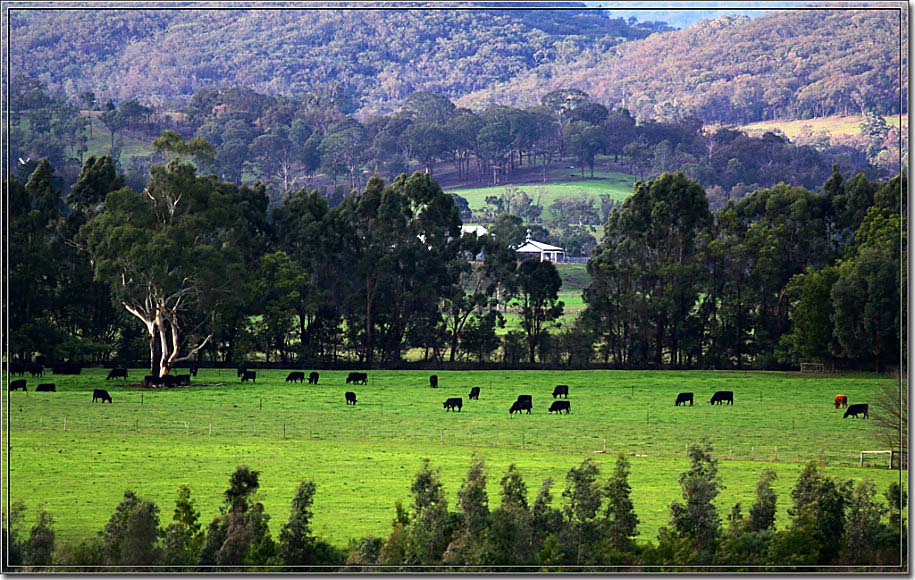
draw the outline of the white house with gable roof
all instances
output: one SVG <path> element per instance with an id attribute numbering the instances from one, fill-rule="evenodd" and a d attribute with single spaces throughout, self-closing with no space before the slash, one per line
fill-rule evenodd
<path id="1" fill-rule="evenodd" d="M 559 262 L 565 260 L 565 253 L 563 248 L 540 242 L 531 239 L 531 233 L 529 229 L 524 243 L 515 249 L 518 256 L 519 260 L 534 258 L 544 261 Z"/>

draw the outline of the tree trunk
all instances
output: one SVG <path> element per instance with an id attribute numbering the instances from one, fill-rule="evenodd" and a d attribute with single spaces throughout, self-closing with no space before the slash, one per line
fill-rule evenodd
<path id="1" fill-rule="evenodd" d="M 367 275 L 366 280 L 366 350 L 365 355 L 367 367 L 371 368 L 373 352 L 372 315 L 372 303 L 371 280 Z"/>

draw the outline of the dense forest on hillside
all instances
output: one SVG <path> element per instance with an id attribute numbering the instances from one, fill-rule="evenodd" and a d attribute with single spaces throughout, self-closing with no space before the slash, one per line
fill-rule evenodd
<path id="1" fill-rule="evenodd" d="M 80 91 L 91 90 L 101 99 L 124 100 L 137 97 L 156 105 L 183 103 L 199 88 L 239 84 L 272 94 L 304 93 L 321 85 L 339 83 L 354 109 L 388 110 L 413 91 L 433 91 L 456 97 L 512 79 L 520 73 L 547 62 L 570 62 L 586 47 L 604 51 L 625 40 L 646 37 L 655 29 L 608 17 L 596 10 L 517 11 L 513 10 L 115 10 L 43 11 L 18 10 L 10 12 L 12 69 L 25 72 L 74 99 Z"/>
<path id="2" fill-rule="evenodd" d="M 682 171 L 708 189 L 714 208 L 754 190 L 782 182 L 815 189 L 829 177 L 833 164 L 846 173 L 863 171 L 870 177 L 895 175 L 899 170 L 895 131 L 873 114 L 867 133 L 852 146 L 833 147 L 827 138 L 800 146 L 773 132 L 754 137 L 729 129 L 708 130 L 699 119 L 689 118 L 676 122 L 636 121 L 626 109 L 610 110 L 576 89 L 561 89 L 545 95 L 537 106 L 522 109 L 496 104 L 479 113 L 457 107 L 446 96 L 424 92 L 410 93 L 395 113 L 358 118 L 345 112 L 347 100 L 334 90 L 309 92 L 300 98 L 265 95 L 244 87 L 197 90 L 180 116 L 165 114 L 134 100 L 101 103 L 89 91 L 76 104 L 49 96 L 41 82 L 19 75 L 12 81 L 14 125 L 9 137 L 13 158 L 25 161 L 14 168 L 24 179 L 43 156 L 57 169 L 64 193 L 75 180 L 87 148 L 87 134 L 104 127 L 111 132 L 110 140 L 92 154 L 110 154 L 133 188 L 142 189 L 152 165 L 162 160 L 148 147 L 147 154 L 122 155 L 124 135 L 150 143 L 164 130 L 174 130 L 188 138 L 204 138 L 214 151 L 201 169 L 236 184 L 262 182 L 274 204 L 301 186 L 322 188 L 334 206 L 353 189 L 361 189 L 374 173 L 389 180 L 418 168 L 436 176 L 443 167 L 460 183 L 488 186 L 510 185 L 521 170 L 545 182 L 554 167 L 574 168 L 581 177 L 593 176 L 597 163 L 643 180 L 667 171 Z M 594 206 L 571 221 L 600 226 Z M 541 211 L 528 200 L 525 218 L 536 222 Z M 483 215 L 471 216 L 465 207 L 464 219 L 482 219 Z M 80 115 L 77 106 L 90 106 Z"/>
<path id="3" fill-rule="evenodd" d="M 459 101 L 464 106 L 483 107 L 494 102 L 529 105 L 556 84 L 586 90 L 599 102 L 618 104 L 629 109 L 636 117 L 675 120 L 694 115 L 711 123 L 745 123 L 774 118 L 793 119 L 873 110 L 884 115 L 906 111 L 908 89 L 906 76 L 908 46 L 900 46 L 900 32 L 908 29 L 898 10 L 861 10 L 843 9 L 774 12 L 752 20 L 743 16 L 730 16 L 699 23 L 681 31 L 659 34 L 607 50 L 586 50 L 573 62 L 545 64 L 496 89 L 480 91 Z"/>
<path id="4" fill-rule="evenodd" d="M 430 91 L 455 99 L 472 93 L 457 104 L 479 110 L 495 103 L 529 107 L 555 88 L 574 87 L 587 91 L 601 105 L 626 107 L 636 118 L 675 121 L 693 115 L 708 122 L 743 123 L 775 118 L 801 118 L 873 110 L 880 114 L 898 113 L 907 101 L 907 78 L 898 78 L 907 68 L 907 45 L 899 52 L 899 11 L 838 9 L 773 12 L 752 20 L 744 16 L 728 16 L 670 33 L 664 24 L 612 17 L 613 13 L 575 8 L 551 11 L 485 10 L 370 10 L 324 11 L 312 10 L 12 11 L 10 57 L 13 67 L 45 82 L 53 93 L 63 92 L 72 99 L 89 89 L 101 99 L 139 99 L 156 106 L 184 104 L 202 87 L 247 86 L 261 93 L 296 95 L 334 85 L 349 102 L 347 112 L 392 112 L 411 92 Z"/>

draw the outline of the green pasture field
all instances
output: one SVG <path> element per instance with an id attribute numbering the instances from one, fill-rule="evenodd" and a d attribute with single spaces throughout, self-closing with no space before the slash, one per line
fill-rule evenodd
<path id="1" fill-rule="evenodd" d="M 569 170 L 557 181 L 545 184 L 539 183 L 509 184 L 491 187 L 446 189 L 450 193 L 455 193 L 467 199 L 471 209 L 475 211 L 486 206 L 485 197 L 490 196 L 499 196 L 505 192 L 506 187 L 512 187 L 524 192 L 533 199 L 535 203 L 539 202 L 546 210 L 552 202 L 561 197 L 578 197 L 588 194 L 593 196 L 607 194 L 616 200 L 623 200 L 632 193 L 634 179 L 632 175 L 615 172 L 595 172 L 595 179 L 573 176 L 574 170 Z"/>
<path id="2" fill-rule="evenodd" d="M 804 461 L 823 461 L 829 474 L 844 478 L 871 478 L 883 492 L 900 474 L 883 468 L 857 468 L 859 451 L 881 448 L 872 430 L 873 420 L 842 419 L 842 412 L 833 408 L 832 397 L 841 391 L 851 403 L 872 401 L 876 389 L 896 382 L 886 375 L 801 375 L 796 373 L 633 371 L 439 371 L 439 389 L 428 388 L 428 371 L 371 371 L 368 385 L 346 386 L 344 371 L 322 371 L 319 385 L 285 384 L 286 371 L 258 371 L 257 384 L 240 384 L 233 370 L 202 369 L 191 388 L 145 389 L 105 379 L 104 369 L 88 369 L 81 375 L 28 379 L 29 393 L 8 393 L 5 417 L 9 498 L 24 500 L 29 510 L 26 520 L 29 526 L 40 503 L 53 514 L 60 541 L 78 541 L 101 530 L 127 488 L 159 504 L 163 525 L 170 521 L 178 485 L 189 484 L 205 524 L 217 514 L 230 475 L 239 464 L 261 471 L 259 497 L 270 515 L 274 538 L 287 517 L 294 490 L 301 480 L 312 479 L 317 483 L 313 522 L 316 534 L 342 547 L 353 537 L 388 535 L 396 501 L 411 502 L 409 489 L 423 457 L 440 469 L 451 508 L 456 509 L 456 493 L 474 452 L 486 459 L 491 507 L 499 505 L 498 481 L 512 461 L 522 469 L 532 500 L 545 476 L 555 479 L 553 494 L 559 504 L 566 472 L 589 456 L 601 465 L 603 479 L 620 451 L 631 456 L 633 496 L 643 540 L 655 539 L 658 528 L 668 522 L 670 502 L 681 497 L 677 477 L 687 467 L 686 446 L 706 438 L 714 447 L 725 487 L 717 503 L 723 519 L 735 502 L 750 506 L 759 474 L 767 466 L 778 471 L 779 525 L 786 524 L 791 490 Z M 570 385 L 571 414 L 558 416 L 546 412 L 556 383 Z M 533 395 L 534 413 L 509 418 L 508 407 L 522 392 Z M 709 396 L 718 389 L 734 390 L 734 406 L 709 406 Z M 114 404 L 91 403 L 91 389 L 102 387 L 110 391 Z M 465 398 L 461 413 L 445 412 L 441 402 L 454 395 Z M 696 406 L 674 407 L 677 392 L 694 391 Z M 56 382 L 57 393 L 34 393 L 37 382 Z M 479 402 L 466 399 L 472 385 L 482 387 Z M 346 390 L 357 392 L 357 406 L 344 405 Z M 139 380 L 144 371 L 131 369 L 131 383 Z"/>

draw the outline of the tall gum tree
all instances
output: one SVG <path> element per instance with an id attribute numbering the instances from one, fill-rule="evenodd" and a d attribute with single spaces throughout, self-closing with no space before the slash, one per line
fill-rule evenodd
<path id="1" fill-rule="evenodd" d="M 96 277 L 113 283 L 116 301 L 145 326 L 149 341 L 151 375 L 167 375 L 177 363 L 188 360 L 206 345 L 212 336 L 199 337 L 198 332 L 207 316 L 236 292 L 246 270 L 245 247 L 251 243 L 251 231 L 256 229 L 247 213 L 254 208 L 266 209 L 266 199 L 257 202 L 258 192 L 218 182 L 215 176 L 198 176 L 194 165 L 185 159 L 190 156 L 206 155 L 208 146 L 203 142 L 182 142 L 175 136 L 165 135 L 155 143 L 161 151 L 173 158 L 167 164 L 152 167 L 150 180 L 141 194 L 124 187 L 107 195 L 101 212 L 84 226 L 83 233 L 94 264 Z M 199 306 L 208 311 L 202 315 Z"/>

